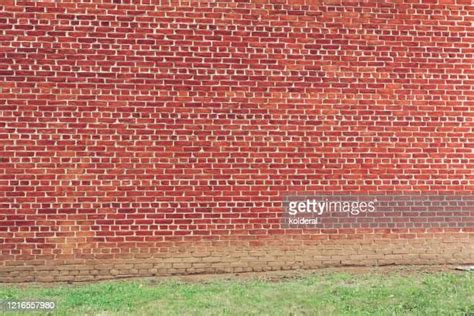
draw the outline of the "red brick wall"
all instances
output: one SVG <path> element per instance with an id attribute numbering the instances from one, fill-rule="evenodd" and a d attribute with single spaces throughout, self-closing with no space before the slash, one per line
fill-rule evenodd
<path id="1" fill-rule="evenodd" d="M 288 193 L 472 193 L 474 186 L 474 25 L 474 7 L 470 0 L 372 0 L 358 1 L 324 0 L 218 0 L 214 1 L 156 0 L 27 1 L 1 0 L 0 5 L 0 281 L 28 281 L 81 280 L 119 276 L 309 268 L 329 265 L 415 263 L 474 263 L 474 212 L 450 220 L 455 225 L 389 226 L 375 220 L 371 225 L 309 229 L 283 229 L 281 223 L 283 196 Z M 446 214 L 429 216 L 428 223 L 442 223 Z M 402 218 L 405 223 L 417 222 L 417 214 Z"/>

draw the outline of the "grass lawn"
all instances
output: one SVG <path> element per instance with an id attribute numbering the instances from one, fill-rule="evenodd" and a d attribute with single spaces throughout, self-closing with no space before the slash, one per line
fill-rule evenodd
<path id="1" fill-rule="evenodd" d="M 474 315 L 474 272 L 443 272 L 421 272 L 405 274 L 394 272 L 360 273 L 336 272 L 307 274 L 298 277 L 273 280 L 254 278 L 247 279 L 233 278 L 229 280 L 214 279 L 195 282 L 173 280 L 149 279 L 101 282 L 93 284 L 52 285 L 0 285 L 0 300 L 22 300 L 31 299 L 56 301 L 57 309 L 51 314 L 68 315 L 109 315 L 113 314 L 130 315 L 287 315 L 410 315 Z"/>

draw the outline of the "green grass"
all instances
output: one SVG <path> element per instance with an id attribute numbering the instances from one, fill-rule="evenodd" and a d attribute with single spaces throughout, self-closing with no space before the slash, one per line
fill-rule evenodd
<path id="1" fill-rule="evenodd" d="M 279 281 L 251 280 L 219 280 L 197 283 L 170 281 L 155 281 L 150 279 L 129 281 L 114 281 L 91 284 L 44 286 L 36 285 L 0 285 L 0 300 L 20 300 L 29 299 L 54 300 L 58 305 L 53 314 L 66 315 L 131 315 L 325 315 L 474 315 L 474 273 L 437 273 L 401 275 L 395 273 L 379 274 L 363 274 L 333 273 L 321 275 L 311 275 L 299 278 Z M 28 313 L 35 316 L 39 313 Z"/>

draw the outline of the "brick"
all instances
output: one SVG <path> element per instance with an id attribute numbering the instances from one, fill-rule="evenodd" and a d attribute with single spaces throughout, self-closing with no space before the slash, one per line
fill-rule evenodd
<path id="1" fill-rule="evenodd" d="M 0 243 L 0 282 L 41 281 L 80 281 L 128 276 L 257 271 L 348 265 L 444 263 L 473 263 L 474 213 L 469 207 L 448 205 L 424 212 L 416 209 L 383 210 L 356 218 L 327 217 L 317 229 L 284 228 L 281 223 L 283 196 L 289 193 L 471 194 L 474 188 L 472 173 L 474 134 L 471 130 L 474 75 L 472 68 L 473 0 L 403 1 L 365 1 L 361 12 L 356 1 L 326 0 L 269 0 L 198 2 L 194 5 L 180 1 L 108 6 L 98 1 L 87 1 L 87 11 L 81 3 L 59 0 L 53 5 L 40 2 L 0 0 L 0 93 L 0 146 Z"/>

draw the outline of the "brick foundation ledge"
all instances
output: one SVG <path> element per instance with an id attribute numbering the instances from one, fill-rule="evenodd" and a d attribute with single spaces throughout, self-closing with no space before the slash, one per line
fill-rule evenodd
<path id="1" fill-rule="evenodd" d="M 34 260 L 4 260 L 0 270 L 0 282 L 72 282 L 131 277 L 163 276 L 214 273 L 229 273 L 301 269 L 311 269 L 324 267 L 353 266 L 454 264 L 474 264 L 474 231 L 458 229 L 459 230 L 426 230 L 422 232 L 409 231 L 401 233 L 387 232 L 383 230 L 374 230 L 372 234 L 362 234 L 356 230 L 351 234 L 290 235 L 268 236 L 245 241 L 230 240 L 221 241 L 182 242 L 167 249 L 147 249 L 145 254 L 142 249 L 138 248 L 128 254 L 83 256 L 83 258 L 66 259 L 59 257 L 49 260 L 39 258 Z"/>

